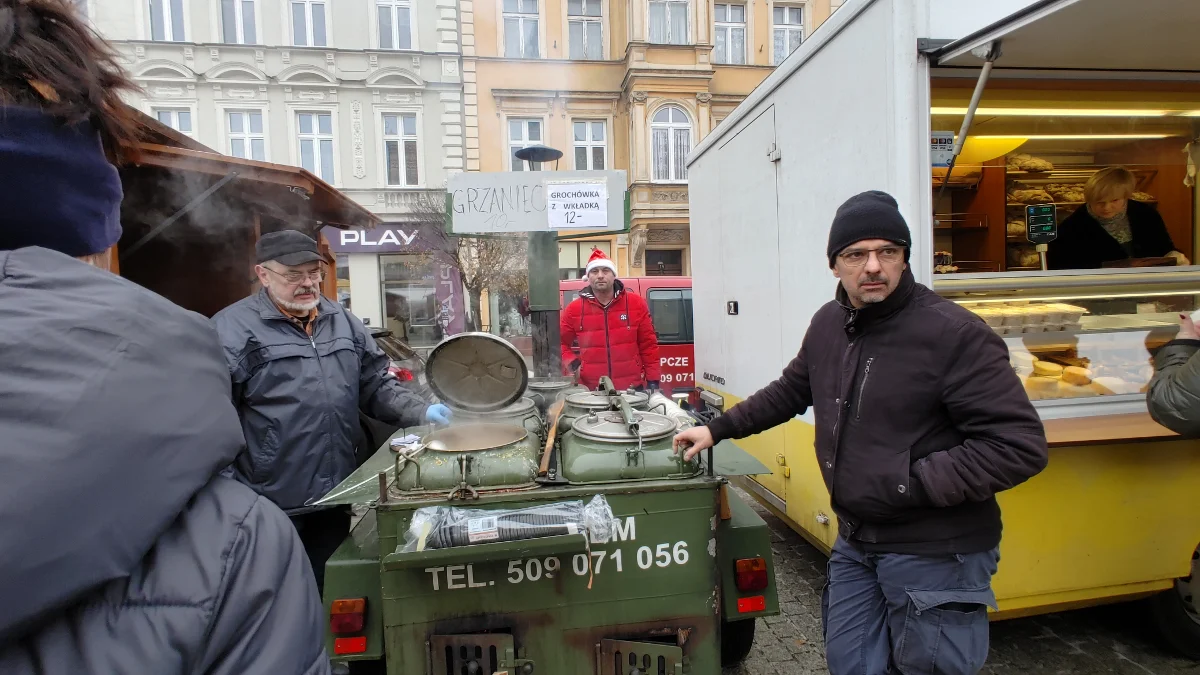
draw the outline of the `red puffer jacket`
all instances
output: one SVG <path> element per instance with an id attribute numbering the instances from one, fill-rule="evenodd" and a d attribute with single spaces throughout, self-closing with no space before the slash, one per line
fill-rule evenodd
<path id="1" fill-rule="evenodd" d="M 580 382 L 591 390 L 597 387 L 602 376 L 610 375 L 617 390 L 659 382 L 660 378 L 659 356 L 656 336 L 646 301 L 641 297 L 626 290 L 619 280 L 615 282 L 616 295 L 607 308 L 602 306 L 588 287 L 561 312 L 560 323 L 562 358 L 565 374 L 570 374 L 570 365 L 577 357 L 581 361 Z M 571 345 L 578 339 L 579 355 L 575 355 Z"/>

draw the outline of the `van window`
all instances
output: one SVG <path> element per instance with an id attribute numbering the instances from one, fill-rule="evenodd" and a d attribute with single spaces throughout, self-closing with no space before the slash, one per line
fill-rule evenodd
<path id="1" fill-rule="evenodd" d="M 692 289 L 659 289 L 649 291 L 646 297 L 659 344 L 684 344 L 693 342 L 692 305 Z"/>
<path id="2" fill-rule="evenodd" d="M 575 291 L 570 290 L 561 292 L 563 297 L 561 308 L 564 309 L 572 302 L 579 297 L 581 291 Z"/>

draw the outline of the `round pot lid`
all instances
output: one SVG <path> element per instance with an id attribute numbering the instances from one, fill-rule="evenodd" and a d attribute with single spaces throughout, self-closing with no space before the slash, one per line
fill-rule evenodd
<path id="1" fill-rule="evenodd" d="M 602 410 L 608 408 L 609 403 L 608 398 L 603 392 L 585 391 L 567 395 L 566 400 L 569 404 L 589 409 Z M 621 393 L 622 398 L 632 407 L 645 407 L 649 397 L 645 393 L 626 391 Z"/>
<path id="2" fill-rule="evenodd" d="M 528 381 L 528 390 L 535 392 L 560 391 L 574 386 L 574 383 L 568 379 L 537 379 Z"/>
<path id="3" fill-rule="evenodd" d="M 489 412 L 501 409 L 520 399 L 526 388 L 528 377 L 527 365 L 523 357 L 512 344 L 494 335 L 478 332 L 455 335 L 444 340 L 432 350 L 427 360 L 425 375 L 431 388 L 449 407 L 472 412 Z"/>
<path id="4" fill-rule="evenodd" d="M 621 413 L 616 411 L 607 411 L 580 417 L 573 422 L 572 427 L 575 433 L 584 438 L 608 442 L 637 443 L 637 438 L 625 424 Z M 635 412 L 634 417 L 639 426 L 639 431 L 643 442 L 655 441 L 673 435 L 677 428 L 677 423 L 669 417 L 655 413 Z"/>

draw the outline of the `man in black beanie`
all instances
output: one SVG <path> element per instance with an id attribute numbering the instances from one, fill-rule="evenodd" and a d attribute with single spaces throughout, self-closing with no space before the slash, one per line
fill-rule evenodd
<path id="1" fill-rule="evenodd" d="M 830 232 L 826 256 L 839 284 L 834 299 L 815 313 L 799 353 L 778 379 L 703 427 L 692 428 L 675 438 L 689 457 L 724 439 L 738 439 L 765 431 L 813 408 L 816 456 L 838 520 L 838 536 L 831 554 L 822 606 L 827 662 L 831 675 L 939 674 L 964 675 L 980 671 L 988 654 L 988 607 L 996 608 L 990 581 L 998 566 L 1001 519 L 995 493 L 1014 487 L 1040 472 L 1048 462 L 1044 427 L 1011 366 L 1005 342 L 973 314 L 916 283 L 907 265 L 912 237 L 893 197 L 873 190 L 851 197 L 837 210 Z"/>

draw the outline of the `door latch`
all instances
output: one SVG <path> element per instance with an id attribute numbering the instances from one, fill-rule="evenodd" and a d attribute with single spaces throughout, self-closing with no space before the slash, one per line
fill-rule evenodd
<path id="1" fill-rule="evenodd" d="M 781 153 L 776 143 L 772 142 L 769 147 L 767 154 L 770 162 L 779 162 L 781 159 Z"/>

